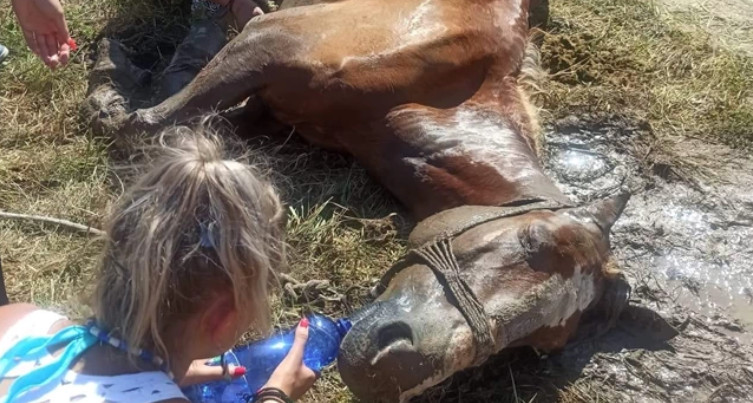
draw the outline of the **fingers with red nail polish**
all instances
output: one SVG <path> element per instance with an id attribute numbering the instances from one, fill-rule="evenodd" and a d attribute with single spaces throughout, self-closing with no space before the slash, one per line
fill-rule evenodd
<path id="1" fill-rule="evenodd" d="M 309 333 L 309 322 L 308 318 L 304 317 L 300 321 L 296 329 L 293 344 L 288 354 L 275 370 L 268 381 L 265 387 L 274 387 L 280 389 L 294 400 L 302 396 L 313 385 L 318 375 L 303 363 L 304 352 Z"/>
<path id="2" fill-rule="evenodd" d="M 239 367 L 234 367 L 232 371 L 231 372 L 232 376 L 235 378 L 243 376 L 246 374 L 247 370 L 246 368 L 242 366 L 237 366 Z"/>

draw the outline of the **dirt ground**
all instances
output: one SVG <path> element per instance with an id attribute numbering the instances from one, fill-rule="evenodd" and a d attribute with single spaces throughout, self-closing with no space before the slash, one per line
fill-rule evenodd
<path id="1" fill-rule="evenodd" d="M 750 215 L 753 162 L 746 153 L 692 139 L 664 144 L 660 153 L 645 125 L 615 117 L 594 121 L 574 117 L 556 123 L 547 136 L 549 169 L 574 199 L 585 201 L 619 187 L 631 189 L 635 194 L 623 215 L 613 229 L 612 243 L 617 260 L 630 279 L 634 291 L 632 304 L 659 313 L 679 334 L 667 339 L 673 332 L 645 311 L 627 312 L 615 331 L 598 341 L 576 345 L 559 356 L 558 360 L 586 362 L 578 358 L 585 354 L 591 358 L 583 368 L 582 376 L 600 379 L 623 401 L 748 401 L 753 394 L 753 340 L 750 336 L 751 314 L 751 250 L 747 244 L 751 234 Z"/>

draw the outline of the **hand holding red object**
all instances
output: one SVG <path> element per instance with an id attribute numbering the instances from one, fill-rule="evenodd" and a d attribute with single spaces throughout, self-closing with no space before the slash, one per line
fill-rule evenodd
<path id="1" fill-rule="evenodd" d="M 49 67 L 53 69 L 60 65 L 66 65 L 69 59 L 70 49 L 69 41 L 70 37 L 62 6 L 58 0 L 12 0 L 12 6 L 23 32 L 24 37 L 30 49 Z"/>

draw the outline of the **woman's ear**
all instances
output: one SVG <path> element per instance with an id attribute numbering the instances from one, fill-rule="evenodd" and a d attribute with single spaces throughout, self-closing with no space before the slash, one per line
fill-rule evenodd
<path id="1" fill-rule="evenodd" d="M 240 325 L 238 312 L 235 303 L 235 299 L 230 295 L 221 295 L 216 298 L 207 306 L 202 315 L 201 322 L 201 327 L 212 343 L 221 346 L 231 345 L 237 340 Z"/>

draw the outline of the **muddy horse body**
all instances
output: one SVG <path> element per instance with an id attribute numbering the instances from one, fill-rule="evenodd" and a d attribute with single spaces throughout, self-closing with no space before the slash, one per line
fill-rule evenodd
<path id="1" fill-rule="evenodd" d="M 96 126 L 114 132 L 150 131 L 216 108 L 227 109 L 250 97 L 244 112 L 257 117 L 261 107 L 315 145 L 350 153 L 422 221 L 410 237 L 415 250 L 388 273 L 376 302 L 354 316 L 356 323 L 343 342 L 339 365 L 344 381 L 360 397 L 368 401 L 407 400 L 458 371 L 483 362 L 492 354 L 508 346 L 530 345 L 546 351 L 561 348 L 574 333 L 585 313 L 591 312 L 610 324 L 626 301 L 627 287 L 616 272 L 609 269 L 609 230 L 628 200 L 622 196 L 575 208 L 543 172 L 536 151 L 537 120 L 519 84 L 527 49 L 529 5 L 527 0 L 347 0 L 320 2 L 287 0 L 280 11 L 249 21 L 242 33 L 226 45 L 182 90 L 153 107 L 129 111 L 108 80 L 93 80 L 88 105 Z M 95 74 L 130 76 L 125 81 L 133 87 L 140 72 L 117 55 L 117 44 L 103 42 Z"/>

